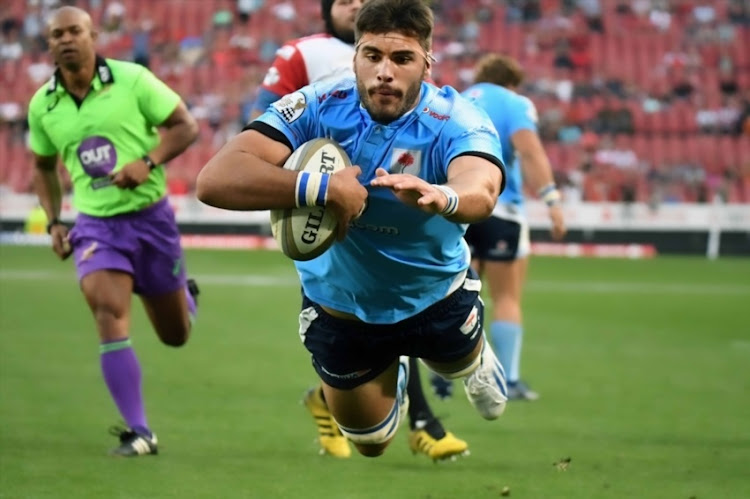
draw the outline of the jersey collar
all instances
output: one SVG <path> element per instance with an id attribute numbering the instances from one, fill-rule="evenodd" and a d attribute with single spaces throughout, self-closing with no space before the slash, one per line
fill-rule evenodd
<path id="1" fill-rule="evenodd" d="M 92 82 L 92 87 L 94 90 L 98 90 L 104 85 L 114 83 L 114 78 L 111 69 L 107 63 L 105 58 L 98 55 L 96 55 L 95 64 L 95 76 Z M 47 95 L 57 92 L 62 92 L 66 91 L 62 82 L 62 76 L 59 67 L 58 67 L 49 81 L 47 87 L 46 95 Z"/>

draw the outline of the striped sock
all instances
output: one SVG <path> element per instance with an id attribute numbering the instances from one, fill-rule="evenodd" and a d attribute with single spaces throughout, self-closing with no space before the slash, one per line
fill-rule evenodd
<path id="1" fill-rule="evenodd" d="M 141 371 L 139 362 L 131 345 L 131 339 L 124 339 L 100 344 L 100 360 L 103 377 L 111 395 L 122 417 L 128 426 L 139 434 L 151 435 L 146 418 L 141 389 Z"/>

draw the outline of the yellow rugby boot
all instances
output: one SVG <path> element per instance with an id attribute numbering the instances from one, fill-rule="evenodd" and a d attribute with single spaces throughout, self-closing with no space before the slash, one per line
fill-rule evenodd
<path id="1" fill-rule="evenodd" d="M 409 446 L 414 454 L 423 454 L 435 461 L 449 459 L 454 459 L 459 456 L 464 456 L 469 454 L 468 443 L 456 437 L 450 432 L 446 432 L 442 438 L 436 439 L 429 434 L 425 429 L 416 429 L 409 432 Z"/>
<path id="2" fill-rule="evenodd" d="M 335 421 L 322 397 L 320 387 L 315 387 L 307 391 L 302 401 L 311 414 L 316 424 L 318 432 L 318 439 L 320 446 L 320 454 L 327 454 L 339 458 L 348 458 L 352 455 L 348 440 L 344 437 Z"/>

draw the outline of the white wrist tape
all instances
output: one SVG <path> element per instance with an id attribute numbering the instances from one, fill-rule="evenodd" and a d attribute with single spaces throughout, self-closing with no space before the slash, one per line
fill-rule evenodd
<path id="1" fill-rule="evenodd" d="M 459 197 L 455 191 L 451 188 L 446 185 L 441 185 L 433 184 L 433 186 L 442 191 L 445 195 L 447 199 L 447 204 L 440 213 L 442 216 L 446 217 L 454 215 L 458 211 Z"/>
<path id="2" fill-rule="evenodd" d="M 327 201 L 327 197 L 330 174 L 315 172 L 301 172 L 297 175 L 295 190 L 295 201 L 296 207 L 315 206 L 324 206 Z"/>
<path id="3" fill-rule="evenodd" d="M 538 190 L 537 194 L 548 206 L 552 206 L 560 202 L 561 198 L 561 194 L 553 182 Z"/>

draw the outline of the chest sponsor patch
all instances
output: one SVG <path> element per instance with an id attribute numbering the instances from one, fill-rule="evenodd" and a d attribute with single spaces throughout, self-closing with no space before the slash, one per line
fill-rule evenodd
<path id="1" fill-rule="evenodd" d="M 272 105 L 281 115 L 287 123 L 291 123 L 297 120 L 303 113 L 307 106 L 304 94 L 300 92 L 294 92 L 284 96 L 272 104 Z"/>
<path id="2" fill-rule="evenodd" d="M 117 163 L 117 153 L 113 143 L 109 139 L 99 136 L 93 136 L 87 138 L 82 141 L 77 150 L 77 154 L 80 162 L 84 170 L 89 176 L 97 178 L 106 176 L 113 171 Z"/>
<path id="3" fill-rule="evenodd" d="M 400 148 L 394 148 L 393 150 L 390 168 L 390 173 L 404 173 L 419 176 L 421 168 L 421 150 L 412 150 Z"/>

